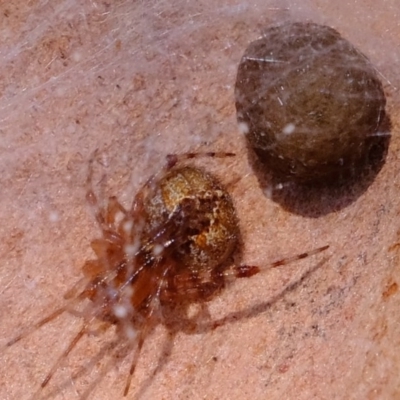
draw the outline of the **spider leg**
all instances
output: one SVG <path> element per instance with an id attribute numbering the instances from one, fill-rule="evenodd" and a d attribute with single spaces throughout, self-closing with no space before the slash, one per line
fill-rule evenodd
<path id="1" fill-rule="evenodd" d="M 80 279 L 69 289 L 65 292 L 63 296 L 65 300 L 78 299 L 82 293 L 87 284 L 88 280 L 86 275 Z M 85 264 L 86 265 L 87 261 Z"/>
<path id="2" fill-rule="evenodd" d="M 19 341 L 27 337 L 33 332 L 40 328 L 44 325 L 50 322 L 66 311 L 67 311 L 67 307 L 65 306 L 59 308 L 47 316 L 43 318 L 37 322 L 28 329 L 15 337 L 6 343 L 5 347 L 9 347 L 13 345 Z"/>
<path id="3" fill-rule="evenodd" d="M 105 222 L 108 226 L 112 227 L 116 227 L 117 220 L 118 214 L 122 214 L 123 218 L 124 216 L 125 218 L 128 213 L 128 212 L 119 202 L 115 196 L 110 196 L 108 202 L 107 211 L 106 213 Z"/>
<path id="4" fill-rule="evenodd" d="M 96 149 L 89 161 L 88 174 L 86 180 L 86 199 L 89 204 L 94 210 L 95 215 L 96 219 L 100 226 L 102 226 L 104 222 L 103 211 L 99 205 L 97 197 L 94 192 L 93 187 L 93 165 L 94 161 L 98 154 L 98 149 Z"/>
<path id="5" fill-rule="evenodd" d="M 221 158 L 232 157 L 236 155 L 235 153 L 227 152 L 190 152 L 192 153 L 174 154 L 170 154 L 165 157 L 167 161 L 165 167 L 164 165 L 164 170 L 168 170 L 175 166 L 175 165 L 179 163 L 190 159 L 206 157 L 217 158 Z"/>
<path id="6" fill-rule="evenodd" d="M 87 320 L 79 331 L 75 336 L 70 342 L 68 346 L 60 356 L 54 364 L 49 372 L 41 384 L 41 388 L 45 387 L 51 379 L 59 367 L 60 363 L 67 357 L 77 344 L 83 336 L 87 333 L 90 326 L 95 319 L 99 317 L 102 312 L 102 308 L 98 308 L 93 314 L 91 318 Z M 44 324 L 49 321 L 49 317 L 54 318 L 63 312 L 67 311 L 67 307 L 63 307 L 65 308 L 61 308 L 46 318 L 39 322 Z M 74 300 L 79 300 L 86 295 L 84 290 L 82 293 L 77 296 Z M 108 303 L 112 300 L 107 300 L 109 301 L 105 303 Z"/>
<path id="7" fill-rule="evenodd" d="M 88 173 L 86 180 L 86 189 L 87 187 L 86 197 L 89 203 L 95 205 L 98 203 L 97 198 L 93 191 L 92 187 L 93 187 L 92 183 L 93 177 L 93 165 L 94 161 L 98 154 L 98 150 L 97 148 L 89 160 Z"/>
<path id="8" fill-rule="evenodd" d="M 93 164 L 98 154 L 98 150 L 96 150 L 89 161 L 88 172 L 86 183 L 86 199 L 87 201 L 94 211 L 95 217 L 103 232 L 104 237 L 108 237 L 112 232 L 116 231 L 117 225 L 117 218 L 120 213 L 124 218 L 128 213 L 126 209 L 120 204 L 115 196 L 111 196 L 108 200 L 108 204 L 105 211 L 100 205 L 97 197 L 93 189 L 93 175 L 94 173 Z"/>
<path id="9" fill-rule="evenodd" d="M 220 268 L 208 269 L 200 271 L 184 271 L 175 276 L 170 277 L 162 294 L 162 300 L 170 304 L 183 299 L 188 302 L 197 302 L 200 300 L 206 301 L 212 298 L 215 293 L 224 288 L 226 284 L 233 281 L 237 278 L 247 278 L 269 269 L 285 265 L 311 256 L 317 254 L 326 250 L 330 246 L 324 246 L 319 248 L 303 253 L 276 261 L 262 268 L 257 266 L 245 265 L 233 266 L 225 270 Z"/>
<path id="10" fill-rule="evenodd" d="M 57 370 L 60 364 L 69 354 L 77 344 L 81 338 L 85 335 L 87 329 L 93 320 L 94 319 L 92 319 L 85 323 L 81 329 L 77 334 L 71 341 L 69 345 L 61 355 L 51 369 L 41 384 L 41 388 L 44 388 L 46 386 Z"/>
<path id="11" fill-rule="evenodd" d="M 142 329 L 137 340 L 137 344 L 136 346 L 134 355 L 131 364 L 129 372 L 125 386 L 123 394 L 123 397 L 126 397 L 128 395 L 132 380 L 133 376 L 139 357 L 145 338 L 146 338 L 147 330 Z"/>
<path id="12" fill-rule="evenodd" d="M 322 247 L 290 257 L 281 259 L 277 261 L 271 263 L 262 268 L 257 266 L 244 265 L 238 266 L 233 266 L 225 271 L 223 271 L 223 275 L 228 281 L 232 281 L 236 278 L 245 278 L 250 277 L 257 274 L 262 271 L 272 268 L 274 268 L 288 264 L 296 261 L 302 259 L 307 258 L 314 255 L 324 251 L 330 247 L 327 245 Z"/>
<path id="13" fill-rule="evenodd" d="M 52 312 L 52 313 L 41 319 L 26 330 L 12 339 L 6 343 L 5 348 L 10 347 L 21 340 L 27 337 L 35 331 L 43 326 L 48 323 L 52 321 L 65 312 L 69 311 L 71 308 L 71 304 L 79 300 L 79 295 L 78 297 L 74 298 L 64 306 L 61 307 Z M 70 343 L 68 347 L 62 354 L 58 359 L 40 385 L 42 390 L 48 383 L 58 368 L 63 359 L 65 359 L 85 333 L 86 333 L 87 329 L 93 320 L 93 317 L 90 321 L 86 322 L 82 329 L 78 333 L 73 339 Z"/>
<path id="14" fill-rule="evenodd" d="M 141 382 L 139 391 L 136 394 L 136 398 L 139 399 L 143 398 L 143 395 L 149 387 L 156 376 L 163 370 L 170 360 L 176 335 L 176 331 L 167 331 L 167 337 L 163 344 L 162 348 L 160 351 L 158 359 L 156 363 L 156 367 L 150 375 L 142 382 Z"/>
<path id="15" fill-rule="evenodd" d="M 16 343 L 32 334 L 32 333 L 48 323 L 49 323 L 65 312 L 70 311 L 76 303 L 82 300 L 82 296 L 85 292 L 80 292 L 78 295 L 76 294 L 78 286 L 80 286 L 85 279 L 81 279 L 71 290 L 67 291 L 65 295 L 65 299 L 68 300 L 64 305 L 58 308 L 46 316 L 37 321 L 37 322 L 26 328 L 22 332 L 6 343 L 5 347 L 10 347 Z"/>
<path id="16" fill-rule="evenodd" d="M 61 362 L 67 357 L 77 344 L 83 336 L 87 333 L 89 328 L 92 323 L 102 312 L 102 308 L 99 308 L 93 315 L 90 319 L 86 321 L 80 330 L 70 342 L 68 346 L 56 361 L 47 375 L 44 379 L 41 384 L 41 388 L 45 387 L 51 379 L 59 367 Z M 55 318 L 64 312 L 68 310 L 67 305 L 58 309 L 54 312 L 48 316 L 44 318 L 34 325 L 34 330 L 37 329 Z M 140 335 L 137 350 L 138 348 L 136 359 L 139 354 L 144 341 L 146 331 L 147 330 L 143 329 L 140 331 Z M 7 344 L 7 346 L 10 346 L 16 342 L 27 336 L 32 331 L 30 331 L 25 334 L 21 334 Z M 72 300 L 78 300 L 85 296 L 86 290 L 85 290 Z M 160 289 L 158 289 L 154 296 L 158 298 Z M 113 298 L 107 300 L 107 304 L 112 303 Z M 160 286 L 162 283 L 161 279 Z M 134 370 L 134 364 L 133 367 Z"/>
<path id="17" fill-rule="evenodd" d="M 82 394 L 79 399 L 84 400 L 88 399 L 89 395 L 93 392 L 101 381 L 106 377 L 108 372 L 115 366 L 115 359 L 118 347 L 121 343 L 117 338 L 116 340 L 110 341 L 91 359 L 89 365 L 83 366 L 74 374 L 72 376 L 73 381 L 80 377 L 84 372 L 89 371 L 93 368 L 95 368 L 99 361 L 104 360 L 108 357 L 110 358 L 107 361 L 104 366 L 102 366 L 96 377 L 90 384 Z"/>
<path id="18" fill-rule="evenodd" d="M 170 266 L 163 266 L 163 272 L 159 280 L 156 291 L 151 294 L 149 299 L 146 300 L 149 302 L 149 309 L 147 317 L 144 321 L 140 330 L 139 331 L 134 355 L 131 364 L 125 387 L 123 395 L 125 397 L 128 395 L 134 373 L 144 342 L 146 338 L 153 328 L 156 322 L 161 318 L 160 313 L 160 294 L 164 286 L 165 282 L 165 278 L 169 271 Z M 156 260 L 156 264 L 159 264 L 158 267 L 161 267 L 162 259 Z"/>

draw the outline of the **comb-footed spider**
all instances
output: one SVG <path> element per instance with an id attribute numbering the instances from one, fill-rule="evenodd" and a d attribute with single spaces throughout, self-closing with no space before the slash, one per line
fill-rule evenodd
<path id="1" fill-rule="evenodd" d="M 201 156 L 214 157 L 231 157 L 233 153 L 188 153 L 180 156 L 170 155 L 164 168 L 150 179 L 137 193 L 129 210 L 125 209 L 115 197 L 110 197 L 106 208 L 101 207 L 92 187 L 93 163 L 96 157 L 96 152 L 90 162 L 87 183 L 87 200 L 95 210 L 96 219 L 101 230 L 101 237 L 90 242 L 96 258 L 85 262 L 83 266 L 84 278 L 65 294 L 66 303 L 7 343 L 8 347 L 12 345 L 65 312 L 72 312 L 83 317 L 83 325 L 42 381 L 41 388 L 46 386 L 63 361 L 74 348 L 82 337 L 89 333 L 95 320 L 103 321 L 108 326 L 115 325 L 120 336 L 126 339 L 133 354 L 131 364 L 124 391 L 124 397 L 128 394 L 131 382 L 143 343 L 155 326 L 161 323 L 168 327 L 168 314 L 165 310 L 179 304 L 187 313 L 182 313 L 186 322 L 196 324 L 195 318 L 189 318 L 189 306 L 198 303 L 202 307 L 231 281 L 237 278 L 249 277 L 260 272 L 260 267 L 244 265 L 229 265 L 229 261 L 238 244 L 239 230 L 238 220 L 231 197 L 214 177 L 193 166 L 181 165 L 182 161 Z M 316 254 L 329 247 L 326 246 L 272 263 L 268 267 L 275 267 Z"/>

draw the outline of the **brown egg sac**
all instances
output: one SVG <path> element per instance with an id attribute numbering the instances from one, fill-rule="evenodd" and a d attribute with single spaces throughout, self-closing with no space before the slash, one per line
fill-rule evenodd
<path id="1" fill-rule="evenodd" d="M 376 136 L 383 117 L 386 101 L 382 85 L 374 68 L 366 57 L 332 28 L 312 23 L 287 23 L 266 29 L 262 38 L 251 43 L 242 57 L 238 70 L 235 91 L 237 115 L 240 129 L 246 136 L 249 146 L 254 149 L 260 160 L 275 177 L 283 181 L 293 181 L 304 183 L 320 181 L 329 182 L 358 169 L 368 157 L 372 137 Z"/>

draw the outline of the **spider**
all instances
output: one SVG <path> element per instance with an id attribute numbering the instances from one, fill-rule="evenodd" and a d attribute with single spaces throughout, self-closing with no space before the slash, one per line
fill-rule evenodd
<path id="1" fill-rule="evenodd" d="M 82 268 L 83 278 L 64 295 L 66 303 L 8 342 L 5 346 L 10 347 L 44 325 L 66 312 L 76 313 L 76 307 L 83 304 L 83 324 L 41 383 L 41 389 L 47 385 L 63 361 L 70 353 L 84 335 L 88 333 L 95 320 L 100 320 L 108 326 L 115 325 L 120 336 L 127 340 L 133 355 L 123 394 L 127 397 L 143 343 L 154 327 L 161 323 L 168 327 L 167 309 L 179 305 L 185 310 L 184 323 L 196 325 L 196 318 L 188 318 L 188 312 L 191 305 L 199 303 L 202 308 L 229 283 L 237 278 L 246 278 L 261 272 L 261 267 L 246 265 L 229 265 L 230 258 L 238 246 L 239 226 L 233 202 L 229 194 L 213 176 L 196 167 L 185 165 L 184 161 L 199 157 L 233 157 L 234 153 L 188 153 L 181 155 L 169 155 L 164 167 L 147 181 L 135 196 L 131 207 L 127 210 L 118 201 L 116 197 L 110 197 L 106 207 L 101 207 L 93 188 L 93 164 L 97 154 L 97 150 L 89 163 L 86 199 L 95 211 L 96 219 L 101 231 L 101 237 L 92 241 L 91 245 L 96 257 L 85 262 Z M 277 267 L 325 251 L 329 246 L 323 247 L 271 263 L 268 267 Z"/>

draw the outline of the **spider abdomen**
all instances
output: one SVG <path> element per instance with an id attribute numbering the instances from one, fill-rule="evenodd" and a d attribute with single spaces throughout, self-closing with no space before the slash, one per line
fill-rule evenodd
<path id="1" fill-rule="evenodd" d="M 147 230 L 153 232 L 164 229 L 170 229 L 172 244 L 172 256 L 181 268 L 188 268 L 192 271 L 198 271 L 205 268 L 210 269 L 224 262 L 233 252 L 237 242 L 239 228 L 233 202 L 229 195 L 214 178 L 197 168 L 185 166 L 171 170 L 158 182 L 153 196 L 145 200 L 145 207 L 148 217 Z"/>

